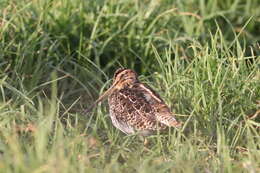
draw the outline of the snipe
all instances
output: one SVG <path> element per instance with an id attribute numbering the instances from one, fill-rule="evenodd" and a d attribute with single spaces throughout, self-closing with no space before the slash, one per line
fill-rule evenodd
<path id="1" fill-rule="evenodd" d="M 99 97 L 97 101 L 91 107 L 88 111 L 96 105 L 107 97 L 108 97 L 108 101 L 110 114 L 111 119 L 114 126 L 126 134 L 130 134 L 139 133 L 145 136 L 152 134 L 154 131 L 167 129 L 165 128 L 170 127 L 180 127 L 181 123 L 177 122 L 169 108 L 157 93 L 148 86 L 140 82 L 137 75 L 133 70 L 129 69 L 119 69 L 114 73 L 113 83 L 111 87 Z"/>

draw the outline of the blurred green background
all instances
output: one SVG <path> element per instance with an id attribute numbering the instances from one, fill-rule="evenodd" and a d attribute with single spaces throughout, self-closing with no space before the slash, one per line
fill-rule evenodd
<path id="1" fill-rule="evenodd" d="M 105 170 L 109 172 L 202 172 L 244 172 L 258 172 L 260 163 L 259 142 L 260 63 L 260 1 L 255 0 L 97 0 L 0 0 L 0 172 L 96 172 Z M 140 76 L 140 80 L 152 86 L 165 100 L 176 114 L 177 119 L 183 122 L 184 126 L 180 132 L 172 130 L 167 136 L 156 135 L 151 138 L 151 145 L 147 148 L 134 136 L 127 137 L 114 128 L 110 121 L 106 104 L 100 106 L 89 115 L 82 113 L 110 84 L 114 71 L 121 67 L 134 69 Z"/>

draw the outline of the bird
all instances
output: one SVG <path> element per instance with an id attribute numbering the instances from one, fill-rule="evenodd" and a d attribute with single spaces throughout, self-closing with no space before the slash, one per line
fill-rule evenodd
<path id="1" fill-rule="evenodd" d="M 107 98 L 108 98 L 109 111 L 109 115 L 112 121 L 113 126 L 128 135 L 139 134 L 142 136 L 149 136 L 153 134 L 159 130 L 159 132 L 163 131 L 168 128 L 171 127 L 177 128 L 181 127 L 181 123 L 176 120 L 173 114 L 170 109 L 162 99 L 150 86 L 139 81 L 137 73 L 131 69 L 123 68 L 118 68 L 114 74 L 112 86 L 101 95 L 86 112 L 90 112 L 93 107 Z"/>

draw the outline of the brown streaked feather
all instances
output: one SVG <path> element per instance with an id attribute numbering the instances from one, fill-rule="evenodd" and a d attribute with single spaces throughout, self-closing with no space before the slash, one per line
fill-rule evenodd
<path id="1" fill-rule="evenodd" d="M 109 98 L 110 112 L 111 116 L 119 122 L 126 122 L 126 129 L 119 128 L 122 132 L 128 131 L 130 127 L 135 129 L 135 131 L 141 131 L 148 130 L 152 131 L 165 129 L 167 126 L 171 126 L 171 122 L 177 122 L 172 116 L 168 116 L 170 112 L 166 105 L 163 102 L 160 97 L 149 95 L 155 91 L 149 90 L 143 90 L 143 84 L 137 83 L 131 87 L 122 89 L 113 93 Z M 155 105 L 159 105 L 158 104 L 166 106 L 166 110 L 164 112 L 160 112 Z M 147 98 L 148 93 L 150 98 L 148 100 Z M 158 117 L 158 113 L 163 113 Z M 112 106 L 117 105 L 119 106 Z"/>
<path id="2" fill-rule="evenodd" d="M 119 69 L 115 72 L 112 86 L 102 95 L 99 98 L 95 103 L 101 102 L 104 98 L 108 97 L 110 115 L 113 125 L 123 132 L 127 134 L 132 134 L 137 132 L 143 135 L 148 135 L 152 132 L 159 130 L 163 130 L 169 127 L 178 127 L 181 125 L 176 120 L 168 107 L 157 93 L 147 85 L 144 84 L 139 81 L 137 75 L 133 70 L 127 69 Z"/>
<path id="3" fill-rule="evenodd" d="M 156 116 L 156 120 L 163 124 L 167 125 L 165 126 L 180 127 L 181 124 L 178 122 L 176 120 L 171 112 L 169 108 L 164 102 L 158 94 L 149 86 L 141 83 L 137 83 L 135 86 L 135 87 L 138 91 L 142 92 L 146 99 L 150 104 L 152 106 L 154 113 L 155 118 Z"/>

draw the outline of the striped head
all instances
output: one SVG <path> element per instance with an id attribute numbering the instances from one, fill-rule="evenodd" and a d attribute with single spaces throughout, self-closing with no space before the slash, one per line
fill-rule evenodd
<path id="1" fill-rule="evenodd" d="M 113 82 L 112 86 L 99 97 L 95 102 L 89 109 L 90 110 L 98 103 L 102 101 L 107 97 L 112 94 L 115 90 L 118 90 L 125 87 L 135 83 L 138 82 L 138 78 L 136 73 L 132 70 L 130 69 L 126 69 L 120 68 L 114 73 Z"/>
<path id="2" fill-rule="evenodd" d="M 134 70 L 121 68 L 117 70 L 114 74 L 113 81 L 113 86 L 118 89 L 119 89 L 124 87 L 135 83 L 138 82 L 138 78 L 137 74 L 133 71 Z"/>

